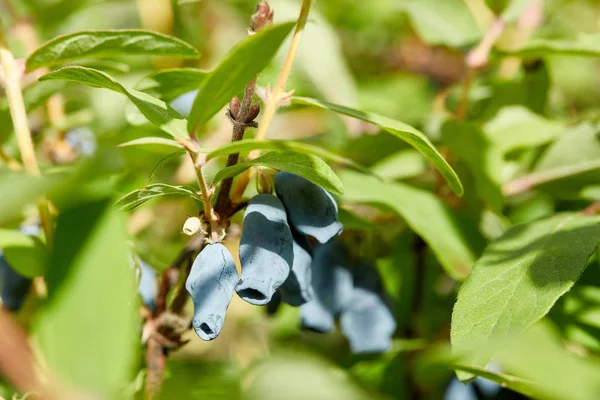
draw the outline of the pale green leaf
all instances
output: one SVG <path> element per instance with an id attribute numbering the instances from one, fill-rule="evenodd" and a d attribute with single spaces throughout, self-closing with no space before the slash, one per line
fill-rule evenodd
<path id="1" fill-rule="evenodd" d="M 5 229 L 0 229 L 0 247 L 6 259 L 15 271 L 24 276 L 31 278 L 37 276 L 42 275 L 45 269 L 47 254 L 46 248 L 38 237 L 30 236 L 22 233 L 17 230 Z"/>
<path id="2" fill-rule="evenodd" d="M 527 43 L 513 51 L 505 51 L 505 53 L 515 56 L 527 58 L 534 58 L 546 56 L 585 56 L 596 57 L 600 56 L 600 33 L 580 33 L 576 38 L 570 39 L 532 39 Z"/>
<path id="3" fill-rule="evenodd" d="M 49 369 L 66 383 L 73 387 L 112 399 L 128 381 L 135 361 L 136 345 L 139 341 L 138 305 L 134 272 L 128 260 L 129 251 L 124 223 L 111 208 L 108 200 L 93 203 L 87 203 L 68 210 L 62 210 L 58 218 L 53 251 L 45 276 L 48 289 L 48 301 L 40 312 L 35 327 L 36 338 L 40 346 Z"/>
<path id="4" fill-rule="evenodd" d="M 234 47 L 220 64 L 205 77 L 197 95 L 188 119 L 188 128 L 191 132 L 198 126 L 204 124 L 211 118 L 236 95 L 244 89 L 245 85 L 267 66 L 295 24 L 290 22 L 285 24 L 275 25 L 259 31 Z"/>
<path id="5" fill-rule="evenodd" d="M 176 141 L 170 139 L 158 137 L 145 137 L 125 142 L 120 144 L 119 147 L 124 147 L 146 145 L 153 145 L 166 146 L 178 148 L 183 149 L 183 145 Z"/>
<path id="6" fill-rule="evenodd" d="M 429 140 L 423 133 L 411 126 L 384 116 L 369 112 L 354 109 L 309 98 L 299 97 L 292 97 L 292 103 L 299 104 L 308 105 L 330 110 L 345 115 L 365 121 L 373 124 L 405 141 L 424 155 L 437 168 L 456 194 L 463 195 L 463 187 L 456 173 L 440 154 Z"/>
<path id="7" fill-rule="evenodd" d="M 483 129 L 487 138 L 499 148 L 503 152 L 508 152 L 512 150 L 523 148 L 528 148 L 542 145 L 551 141 L 560 135 L 564 129 L 564 125 L 559 122 L 549 120 L 533 112 L 527 108 L 522 106 L 510 106 L 504 108 L 491 120 L 484 125 Z"/>
<path id="8" fill-rule="evenodd" d="M 584 270 L 600 239 L 600 216 L 587 216 L 577 213 L 563 213 L 527 224 L 514 227 L 488 246 L 459 291 L 458 299 L 453 310 L 451 336 L 452 344 L 456 348 L 490 340 L 497 340 L 521 333 L 545 315 L 559 298 L 572 287 Z M 479 354 L 472 357 L 466 365 L 485 367 L 490 360 L 488 356 Z"/>
<path id="9" fill-rule="evenodd" d="M 146 92 L 167 102 L 171 101 L 179 96 L 199 88 L 209 72 L 193 68 L 176 68 L 157 71 L 145 77 L 135 85 L 135 89 Z"/>
<path id="10" fill-rule="evenodd" d="M 62 35 L 54 38 L 38 47 L 27 59 L 26 64 L 28 70 L 32 70 L 37 68 L 69 62 L 77 59 L 102 56 L 132 55 L 157 56 L 172 56 L 186 58 L 195 58 L 199 56 L 197 50 L 187 43 L 177 38 L 159 33 L 145 30 L 127 29 L 129 30 L 109 30 L 83 31 Z"/>
<path id="11" fill-rule="evenodd" d="M 148 120 L 161 129 L 172 136 L 178 138 L 188 138 L 186 126 L 186 120 L 167 104 L 160 100 L 146 93 L 135 90 L 128 90 L 109 75 L 101 71 L 83 67 L 66 67 L 49 73 L 40 78 L 41 81 L 50 80 L 64 80 L 83 83 L 93 87 L 104 88 L 120 93 L 128 97 Z"/>
<path id="12" fill-rule="evenodd" d="M 231 178 L 243 172 L 253 166 L 264 166 L 293 173 L 302 177 L 322 187 L 333 194 L 339 194 L 343 193 L 343 185 L 337 176 L 329 166 L 322 160 L 318 157 L 310 154 L 283 152 L 269 152 L 253 160 L 227 167 L 218 172 L 214 178 L 215 183 L 227 178 Z"/>
<path id="13" fill-rule="evenodd" d="M 410 149 L 406 149 L 393 154 L 381 160 L 371 167 L 371 169 L 375 175 L 387 179 L 399 180 L 413 178 L 423 173 L 427 168 L 427 163 L 424 157 L 417 151 Z"/>
<path id="14" fill-rule="evenodd" d="M 116 204 L 123 210 L 130 210 L 142 204 L 151 199 L 164 196 L 173 195 L 183 195 L 188 196 L 199 202 L 199 196 L 193 188 L 185 186 L 177 186 L 160 183 L 151 184 L 141 189 L 137 189 L 125 195 L 117 200 Z"/>
<path id="15" fill-rule="evenodd" d="M 346 203 L 370 203 L 388 206 L 401 216 L 413 230 L 426 241 L 448 274 L 457 279 L 463 279 L 467 276 L 479 253 L 483 240 L 475 226 L 438 198 L 433 193 L 401 183 L 384 183 L 373 177 L 350 171 L 344 171 L 339 174 L 345 189 L 342 201 Z"/>
<path id="16" fill-rule="evenodd" d="M 427 43 L 433 45 L 445 45 L 455 47 L 463 46 L 477 41 L 481 37 L 481 32 L 475 20 L 471 14 L 468 8 L 462 0 L 403 0 L 399 5 L 408 15 L 413 27 L 421 39 Z"/>

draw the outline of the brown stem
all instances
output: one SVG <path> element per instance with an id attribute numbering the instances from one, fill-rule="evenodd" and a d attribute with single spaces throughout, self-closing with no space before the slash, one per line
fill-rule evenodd
<path id="1" fill-rule="evenodd" d="M 252 98 L 254 94 L 256 85 L 256 77 L 250 82 L 248 83 L 245 89 L 244 96 L 239 111 L 237 115 L 229 114 L 234 123 L 231 142 L 243 140 L 245 130 L 250 122 L 254 119 L 248 120 L 251 115 L 252 109 Z M 217 214 L 221 215 L 224 210 L 229 206 L 229 195 L 233 182 L 233 178 L 229 178 L 222 181 L 215 207 Z M 239 157 L 239 153 L 229 154 L 227 163 L 227 167 L 237 164 Z"/>

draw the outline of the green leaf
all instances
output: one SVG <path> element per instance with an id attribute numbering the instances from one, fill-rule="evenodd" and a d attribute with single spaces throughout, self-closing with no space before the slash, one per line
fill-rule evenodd
<path id="1" fill-rule="evenodd" d="M 549 120 L 539 115 L 534 113 L 527 108 L 522 106 L 510 106 L 502 109 L 493 119 L 486 123 L 483 129 L 488 139 L 499 147 L 504 153 L 521 148 L 528 148 L 542 145 L 551 141 L 560 135 L 564 129 L 564 125 L 558 122 Z"/>
<path id="2" fill-rule="evenodd" d="M 381 160 L 371 167 L 371 169 L 375 175 L 386 179 L 399 180 L 413 178 L 421 174 L 426 170 L 427 166 L 425 158 L 417 151 L 410 149 L 406 149 L 395 153 Z"/>
<path id="3" fill-rule="evenodd" d="M 431 45 L 447 45 L 453 47 L 458 47 L 475 42 L 480 38 L 481 32 L 469 10 L 462 0 L 446 0 L 442 1 L 434 0 L 403 0 L 399 5 L 408 15 L 413 27 L 421 39 Z"/>
<path id="4" fill-rule="evenodd" d="M 38 47 L 27 59 L 26 66 L 29 71 L 42 67 L 69 62 L 77 59 L 102 56 L 137 55 L 152 56 L 170 56 L 186 58 L 196 58 L 200 55 L 191 45 L 177 38 L 151 31 L 130 29 L 131 30 L 103 30 L 74 32 L 56 37 Z"/>
<path id="5" fill-rule="evenodd" d="M 6 229 L 0 229 L 0 247 L 6 259 L 13 269 L 22 275 L 30 278 L 42 275 L 45 269 L 47 254 L 46 248 L 42 242 L 38 237 L 30 236 L 22 233 L 16 230 Z"/>
<path id="6" fill-rule="evenodd" d="M 144 137 L 119 144 L 118 147 L 124 147 L 144 145 L 153 145 L 166 146 L 178 148 L 183 149 L 184 147 L 177 141 L 165 138 L 157 137 Z"/>
<path id="7" fill-rule="evenodd" d="M 321 147 L 302 142 L 285 140 L 261 140 L 248 139 L 240 141 L 232 142 L 208 153 L 207 159 L 209 159 L 220 156 L 249 151 L 255 149 L 264 149 L 283 152 L 295 152 L 316 155 L 324 159 L 343 165 L 348 166 L 365 173 L 371 173 L 371 171 L 350 159 L 331 152 Z"/>
<path id="8" fill-rule="evenodd" d="M 135 361 L 136 345 L 139 341 L 138 305 L 134 271 L 129 264 L 127 238 L 123 222 L 111 208 L 107 200 L 84 204 L 68 210 L 62 210 L 58 218 L 53 251 L 45 276 L 48 289 L 48 302 L 41 311 L 35 327 L 36 337 L 49 368 L 65 382 L 77 388 L 111 398 L 127 383 Z"/>
<path id="9" fill-rule="evenodd" d="M 200 201 L 196 192 L 193 188 L 185 186 L 177 186 L 160 183 L 151 184 L 141 189 L 137 189 L 125 195 L 117 200 L 116 204 L 120 206 L 121 210 L 130 210 L 140 205 L 153 198 L 171 195 L 183 195 L 188 196 L 199 202 Z"/>
<path id="10" fill-rule="evenodd" d="M 322 187 L 331 193 L 339 195 L 343 193 L 343 185 L 337 176 L 329 166 L 320 158 L 310 154 L 283 152 L 269 152 L 253 160 L 227 167 L 218 172 L 214 178 L 214 183 L 218 182 L 224 179 L 231 178 L 243 172 L 253 166 L 264 166 L 293 173 L 302 177 Z"/>
<path id="11" fill-rule="evenodd" d="M 523 13 L 523 12 L 530 3 L 530 0 L 485 0 L 489 8 L 505 22 L 512 22 L 517 20 Z"/>
<path id="12" fill-rule="evenodd" d="M 264 29 L 251 36 L 233 48 L 221 63 L 205 77 L 197 95 L 188 119 L 188 131 L 193 131 L 200 125 L 204 124 L 218 112 L 236 95 L 244 89 L 245 85 L 267 66 L 291 30 L 295 23 L 285 23 Z"/>
<path id="13" fill-rule="evenodd" d="M 501 191 L 503 162 L 503 156 L 498 147 L 493 143 L 473 124 L 459 122 L 451 120 L 442 125 L 442 140 L 449 148 L 456 155 L 468 166 L 474 177 L 478 193 L 486 202 L 492 210 L 499 212 L 503 208 L 504 199 Z"/>
<path id="14" fill-rule="evenodd" d="M 420 152 L 431 162 L 435 165 L 455 193 L 459 196 L 463 194 L 463 187 L 456 173 L 439 153 L 424 134 L 411 126 L 399 121 L 394 120 L 377 114 L 354 109 L 309 98 L 299 97 L 292 97 L 292 103 L 299 104 L 308 105 L 330 110 L 345 115 L 365 121 L 373 124 L 405 141 Z"/>
<path id="15" fill-rule="evenodd" d="M 600 33 L 580 33 L 576 38 L 570 39 L 533 39 L 524 45 L 512 51 L 508 50 L 503 52 L 512 56 L 527 58 L 535 58 L 547 56 L 586 56 L 595 57 L 600 56 Z"/>
<path id="16" fill-rule="evenodd" d="M 104 88 L 120 93 L 128 97 L 148 120 L 161 129 L 172 136 L 178 138 L 189 138 L 186 127 L 186 120 L 167 104 L 162 101 L 143 92 L 135 90 L 128 90 L 109 75 L 101 71 L 83 67 L 66 67 L 49 73 L 40 78 L 41 81 L 52 80 L 64 80 L 83 83 L 93 87 Z"/>
<path id="17" fill-rule="evenodd" d="M 452 317 L 451 342 L 454 348 L 492 340 L 499 340 L 521 333 L 547 314 L 556 301 L 573 286 L 584 270 L 600 239 L 600 216 L 587 216 L 577 213 L 563 213 L 527 224 L 514 227 L 488 246 L 459 291 Z M 466 363 L 476 367 L 485 367 L 490 360 L 489 356 L 478 354 Z M 461 379 L 469 377 L 464 374 Z"/>
<path id="18" fill-rule="evenodd" d="M 457 279 L 463 279 L 467 276 L 479 253 L 483 240 L 476 227 L 437 197 L 433 193 L 401 183 L 384 183 L 373 177 L 350 171 L 344 171 L 339 174 L 346 190 L 341 200 L 346 203 L 370 203 L 388 206 L 401 216 L 413 230 L 426 241 L 448 274 Z"/>
<path id="19" fill-rule="evenodd" d="M 143 91 L 168 102 L 184 94 L 199 88 L 209 72 L 193 68 L 176 68 L 172 69 L 167 69 L 155 72 L 145 77 L 134 86 L 138 90 Z"/>

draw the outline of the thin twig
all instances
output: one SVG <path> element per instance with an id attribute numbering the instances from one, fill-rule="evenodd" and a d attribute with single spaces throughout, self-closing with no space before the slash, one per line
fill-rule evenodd
<path id="1" fill-rule="evenodd" d="M 260 110 L 259 108 L 260 102 L 253 105 L 252 99 L 255 92 L 256 84 L 256 76 L 246 86 L 241 104 L 236 96 L 232 101 L 229 110 L 229 116 L 233 124 L 232 141 L 233 142 L 242 140 L 247 127 L 256 125 L 254 121 Z M 251 35 L 271 24 L 273 20 L 273 13 L 268 3 L 264 0 L 258 4 L 254 13 L 251 18 L 251 28 L 248 30 Z M 221 184 L 215 208 L 218 215 L 222 215 L 230 206 L 229 195 L 233 181 L 233 178 L 224 179 Z M 239 152 L 229 155 L 226 166 L 228 167 L 237 164 L 239 159 Z"/>
<path id="2" fill-rule="evenodd" d="M 40 176 L 40 172 L 36 157 L 26 112 L 21 85 L 21 75 L 12 53 L 9 49 L 3 34 L 2 27 L 0 24 L 0 61 L 4 74 L 4 84 L 14 128 L 24 167 L 26 171 L 35 176 Z M 38 208 L 43 229 L 46 239 L 46 243 L 50 248 L 52 245 L 52 224 L 51 217 L 47 200 L 43 199 L 38 203 Z"/>
<path id="3" fill-rule="evenodd" d="M 269 127 L 280 103 L 287 96 L 284 92 L 287 81 L 291 72 L 292 68 L 299 46 L 302 34 L 307 22 L 308 17 L 312 0 L 303 0 L 295 31 L 293 35 L 290 47 L 276 85 L 270 93 L 267 93 L 266 105 L 263 115 L 259 124 L 259 128 L 255 138 L 257 140 L 264 140 Z M 232 204 L 240 200 L 252 176 L 254 169 L 250 168 L 245 173 L 241 174 L 233 190 L 231 201 Z M 251 159 L 258 157 L 260 150 L 256 149 L 250 152 L 249 157 Z"/>
<path id="4" fill-rule="evenodd" d="M 279 102 L 284 92 L 287 81 L 291 72 L 292 68 L 299 46 L 301 37 L 307 21 L 312 0 L 303 0 L 298 21 L 287 56 L 281 71 L 276 85 L 270 94 L 267 99 L 265 110 L 256 136 L 256 140 L 263 140 L 266 136 L 268 128 L 275 114 Z"/>

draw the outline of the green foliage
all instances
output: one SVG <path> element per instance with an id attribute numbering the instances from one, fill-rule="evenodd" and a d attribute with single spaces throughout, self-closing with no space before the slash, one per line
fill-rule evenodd
<path id="1" fill-rule="evenodd" d="M 275 55 L 277 51 L 295 24 L 293 22 L 269 27 L 253 35 L 232 49 L 225 59 L 203 79 L 191 111 L 187 127 L 190 131 L 194 131 L 200 125 L 204 124 L 211 118 L 236 95 L 243 90 L 244 86 L 262 70 Z"/>
<path id="2" fill-rule="evenodd" d="M 274 22 L 261 29 L 269 14 L 247 1 L 7 2 L 0 40 L 0 308 L 3 322 L 6 308 L 32 342 L 34 361 L 13 341 L 9 323 L 0 325 L 0 398 L 30 398 L 32 386 L 13 379 L 32 366 L 51 388 L 48 398 L 149 399 L 149 392 L 162 390 L 152 398 L 181 399 L 441 399 L 462 379 L 479 399 L 510 398 L 514 393 L 541 400 L 600 399 L 600 88 L 597 74 L 600 52 L 596 17 L 600 6 L 589 0 L 269 0 Z M 192 302 L 185 286 L 195 258 L 209 242 L 226 255 L 229 290 L 242 284 L 232 265 L 240 261 L 240 242 L 248 243 L 242 267 L 248 290 L 241 297 L 219 286 L 223 271 L 200 260 Z M 354 335 L 382 339 L 383 354 L 356 354 L 347 339 Z M 293 272 L 286 276 L 270 263 L 285 253 L 277 248 L 295 241 L 284 268 Z M 283 188 L 274 178 L 286 171 L 312 181 Z M 263 309 L 239 300 L 263 302 L 253 291 L 264 283 L 274 298 Z M 214 341 L 202 344 L 189 328 L 195 310 L 205 316 L 192 328 Z M 376 338 L 384 314 L 397 331 Z M 485 395 L 479 377 L 498 384 L 498 395 Z M 36 237 L 17 228 L 40 222 L 44 229 Z M 291 306 L 288 290 L 297 290 L 304 305 Z M 366 323 L 347 324 L 350 309 Z M 268 102 L 274 101 L 274 119 L 264 118 Z M 300 327 L 323 327 L 327 334 L 316 333 Z M 316 243 L 339 233 L 325 248 Z M 271 199 L 248 209 L 253 199 Z M 309 317 L 324 318 L 311 326 Z"/>
<path id="3" fill-rule="evenodd" d="M 31 70 L 42 67 L 71 62 L 78 59 L 102 56 L 111 56 L 131 54 L 149 56 L 149 55 L 172 56 L 187 58 L 198 58 L 198 52 L 190 45 L 176 38 L 150 31 L 138 30 L 116 30 L 114 31 L 83 31 L 57 37 L 45 43 L 36 49 L 28 58 L 26 62 L 27 68 Z"/>
<path id="4" fill-rule="evenodd" d="M 600 217 L 591 217 L 578 214 L 566 213 L 515 227 L 490 244 L 475 265 L 472 272 L 461 288 L 452 316 L 452 344 L 458 348 L 481 341 L 502 339 L 513 334 L 519 334 L 548 313 L 558 298 L 568 291 L 578 279 L 587 265 L 589 257 L 594 253 L 600 240 Z M 469 365 L 484 367 L 491 360 L 487 357 L 475 357 L 469 361 Z"/>
<path id="5" fill-rule="evenodd" d="M 293 173 L 302 177 L 324 188 L 334 194 L 341 194 L 344 192 L 342 183 L 330 167 L 322 160 L 318 157 L 313 155 L 300 153 L 282 152 L 268 152 L 262 156 L 252 160 L 234 165 L 223 169 L 217 173 L 214 178 L 214 183 L 233 177 L 243 172 L 253 166 L 263 166 Z"/>
<path id="6" fill-rule="evenodd" d="M 184 138 L 189 137 L 186 128 L 186 120 L 167 104 L 162 101 L 147 94 L 136 90 L 128 90 L 110 76 L 101 71 L 83 67 L 66 67 L 43 76 L 40 80 L 65 80 L 83 83 L 93 87 L 104 88 L 120 93 L 128 97 L 146 118 L 165 132 L 176 138 Z"/>

